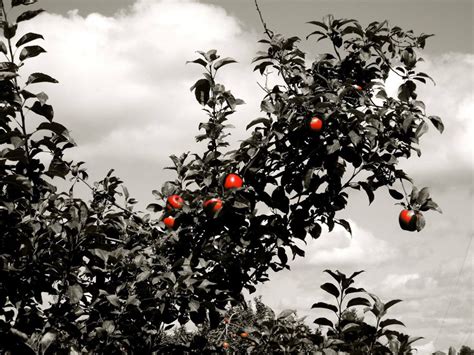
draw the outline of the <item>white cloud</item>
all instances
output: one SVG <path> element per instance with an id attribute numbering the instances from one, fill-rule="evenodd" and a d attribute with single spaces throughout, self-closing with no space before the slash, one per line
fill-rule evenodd
<path id="1" fill-rule="evenodd" d="M 386 241 L 375 237 L 372 233 L 358 226 L 355 222 L 350 220 L 352 231 L 352 237 L 346 230 L 339 226 L 335 227 L 334 231 L 329 235 L 324 235 L 320 238 L 316 240 L 307 240 L 308 244 L 306 248 L 306 257 L 303 262 L 315 265 L 342 265 L 352 267 L 357 267 L 357 265 L 377 264 L 391 260 L 397 256 L 397 250 Z"/>

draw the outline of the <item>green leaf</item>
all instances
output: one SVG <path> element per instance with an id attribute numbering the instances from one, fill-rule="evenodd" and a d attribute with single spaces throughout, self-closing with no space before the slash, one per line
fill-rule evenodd
<path id="1" fill-rule="evenodd" d="M 277 251 L 278 256 L 281 262 L 281 264 L 286 265 L 288 260 L 285 249 L 283 247 L 279 247 Z"/>
<path id="2" fill-rule="evenodd" d="M 16 21 L 18 23 L 20 22 L 29 20 L 35 17 L 44 11 L 43 9 L 40 9 L 36 10 L 32 10 L 26 11 L 19 16 L 18 17 Z"/>
<path id="3" fill-rule="evenodd" d="M 41 35 L 36 33 L 29 32 L 24 35 L 17 41 L 15 45 L 17 48 L 25 44 L 37 39 L 43 39 L 45 38 Z"/>
<path id="4" fill-rule="evenodd" d="M 388 327 L 386 326 L 397 325 L 404 326 L 405 328 L 405 324 L 402 322 L 398 320 L 394 319 L 386 319 L 380 322 L 380 327 L 383 328 Z"/>
<path id="5" fill-rule="evenodd" d="M 354 306 L 370 306 L 370 302 L 365 298 L 360 297 L 356 297 L 348 301 L 347 305 L 346 307 L 348 308 Z"/>
<path id="6" fill-rule="evenodd" d="M 338 289 L 334 284 L 330 283 L 326 283 L 320 286 L 321 288 L 322 289 L 334 296 L 335 298 L 339 297 L 340 293 Z"/>
<path id="7" fill-rule="evenodd" d="M 328 326 L 333 328 L 334 326 L 332 322 L 328 319 L 323 317 L 321 317 L 314 320 L 313 323 L 321 325 Z"/>
<path id="8" fill-rule="evenodd" d="M 234 59 L 229 57 L 224 58 L 220 59 L 213 64 L 215 70 L 217 70 L 221 67 L 228 64 L 232 63 L 236 63 L 238 62 Z"/>
<path id="9" fill-rule="evenodd" d="M 321 302 L 316 302 L 318 303 L 314 303 L 311 307 L 312 309 L 315 308 L 321 308 L 330 310 L 336 313 L 338 312 L 338 308 L 335 306 L 327 303 Z"/>
<path id="10" fill-rule="evenodd" d="M 27 85 L 35 83 L 47 82 L 52 83 L 58 83 L 58 81 L 50 76 L 46 74 L 37 72 L 38 73 L 33 73 L 29 76 L 27 81 L 26 84 Z"/>
<path id="11" fill-rule="evenodd" d="M 365 182 L 360 182 L 359 185 L 363 188 L 367 195 L 369 199 L 369 205 L 372 203 L 375 197 L 372 187 L 367 183 Z"/>
<path id="12" fill-rule="evenodd" d="M 19 57 L 20 61 L 24 61 L 26 59 L 38 56 L 39 54 L 47 52 L 41 47 L 36 45 L 32 45 L 34 46 L 28 46 L 24 47 L 20 53 Z"/>

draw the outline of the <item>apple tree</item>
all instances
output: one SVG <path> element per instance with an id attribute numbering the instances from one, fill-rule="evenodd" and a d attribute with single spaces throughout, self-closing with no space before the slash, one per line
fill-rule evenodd
<path id="1" fill-rule="evenodd" d="M 38 84 L 58 83 L 47 73 L 19 73 L 24 62 L 44 53 L 41 33 L 21 33 L 21 24 L 43 12 L 33 7 L 37 0 L 12 0 L 9 5 L 1 2 L 3 37 L 0 47 L 4 60 L 0 65 L 0 350 L 27 353 L 91 352 L 95 353 L 158 352 L 174 323 L 219 326 L 229 307 L 243 303 L 242 290 L 255 291 L 257 285 L 268 280 L 268 272 L 289 268 L 289 259 L 305 255 L 298 244 L 308 236 L 319 239 L 323 227 L 343 226 L 350 232 L 350 224 L 337 216 L 345 207 L 351 190 L 363 191 L 372 203 L 376 191 L 383 188 L 408 211 L 399 217 L 403 229 L 421 231 L 425 222 L 421 211 L 439 210 L 426 188 L 406 192 L 403 182 L 412 184 L 410 177 L 397 166 L 398 160 L 421 154 L 418 145 L 430 122 L 440 131 L 444 129 L 440 117 L 426 115 L 424 103 L 417 98 L 417 85 L 432 79 L 415 68 L 428 35 L 419 35 L 376 21 L 363 28 L 356 20 L 327 18 L 310 22 L 317 28 L 307 38 L 329 41 L 333 50 L 310 61 L 298 46 L 300 38 L 280 36 L 265 28 L 266 37 L 260 41 L 264 48 L 254 60 L 256 70 L 268 77 L 270 68 L 282 83 L 264 89 L 260 116 L 248 123 L 249 136 L 237 147 L 230 148 L 227 140 L 230 117 L 243 102 L 218 81 L 217 73 L 236 60 L 218 55 L 216 50 L 203 51 L 191 62 L 204 68 L 203 76 L 191 88 L 208 119 L 200 123 L 197 141 L 208 144 L 204 154 L 188 153 L 170 157 L 177 177 L 152 192 L 157 200 L 147 206 L 149 214 L 133 210 L 136 201 L 112 170 L 99 182 L 89 183 L 84 162 L 67 161 L 63 154 L 75 144 L 66 127 L 56 120 L 46 93 L 37 91 Z M 388 97 L 384 87 L 390 71 L 403 78 L 397 97 Z M 92 193 L 88 202 L 75 194 L 76 184 L 86 184 Z M 58 179 L 70 180 L 70 190 L 62 191 L 55 186 Z"/>

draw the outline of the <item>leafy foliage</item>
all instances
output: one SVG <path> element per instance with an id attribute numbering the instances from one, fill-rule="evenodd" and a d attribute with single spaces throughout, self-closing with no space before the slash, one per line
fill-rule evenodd
<path id="1" fill-rule="evenodd" d="M 0 41 L 0 50 L 7 60 L 0 63 L 0 351 L 19 350 L 24 353 L 90 352 L 94 353 L 149 352 L 160 350 L 165 342 L 166 332 L 175 322 L 218 327 L 230 307 L 242 304 L 242 290 L 255 291 L 255 285 L 268 280 L 268 271 L 288 268 L 289 257 L 305 256 L 296 243 L 309 235 L 318 239 L 324 224 L 332 230 L 337 223 L 350 231 L 349 223 L 335 215 L 347 205 L 348 189 L 363 189 L 372 202 L 379 187 L 389 187 L 391 196 L 400 200 L 401 194 L 393 186 L 398 180 L 412 181 L 406 173 L 397 168 L 398 159 L 421 153 L 417 146 L 430 121 L 439 131 L 444 127 L 437 116 L 426 117 L 423 103 L 417 99 L 415 81 L 424 83 L 430 76 L 416 71 L 417 50 L 423 48 L 427 37 L 376 22 L 364 28 L 354 20 L 337 20 L 330 16 L 322 22 L 311 22 L 319 28 L 309 36 L 332 41 L 334 53 L 323 54 L 307 66 L 304 52 L 297 48 L 298 37 L 285 38 L 267 31 L 267 37 L 260 42 L 268 48 L 255 58 L 256 69 L 266 76 L 270 67 L 285 83 L 266 89 L 261 108 L 264 114 L 247 125 L 251 135 L 234 150 L 228 150 L 228 119 L 243 102 L 216 80 L 217 72 L 235 60 L 220 57 L 215 50 L 203 52 L 192 63 L 203 67 L 206 71 L 191 89 L 209 119 L 199 124 L 201 132 L 195 139 L 208 144 L 204 154 L 186 154 L 171 157 L 176 178 L 152 193 L 158 200 L 148 206 L 149 214 L 134 211 L 135 200 L 111 170 L 101 181 L 90 184 L 84 162 L 64 161 L 64 152 L 75 145 L 66 127 L 57 122 L 46 93 L 35 91 L 35 83 L 58 83 L 49 73 L 31 73 L 23 85 L 19 70 L 24 62 L 46 52 L 36 41 L 44 38 L 36 33 L 17 34 L 18 25 L 39 15 L 42 10 L 29 10 L 18 14 L 16 22 L 9 22 L 8 17 L 37 1 L 33 0 L 12 0 L 9 10 L 2 1 L 4 41 Z M 277 334 L 289 324 L 302 336 L 308 330 L 288 314 L 266 319 L 260 326 L 265 330 L 258 337 L 260 344 L 273 344 L 267 333 Z M 425 189 L 414 190 L 404 206 L 423 211 L 438 208 Z M 387 97 L 383 84 L 391 70 L 404 78 L 397 98 Z M 337 299 L 350 293 L 346 286 L 325 284 L 323 288 Z M 77 184 L 86 184 L 92 193 L 90 203 L 76 197 L 74 189 Z M 243 187 L 225 188 L 224 179 L 231 172 L 243 179 Z M 181 208 L 167 208 L 166 201 L 171 194 L 180 196 L 184 202 Z M 321 117 L 324 127 L 317 134 L 307 127 L 313 116 Z M 203 202 L 219 198 L 221 209 L 207 214 Z M 69 192 L 58 191 L 54 181 L 59 178 L 71 181 Z M 342 315 L 339 303 L 337 324 L 325 322 L 339 335 Z M 305 345 L 289 337 L 288 349 L 303 349 Z M 28 115 L 35 115 L 42 121 L 38 127 L 32 127 Z M 191 349 L 202 346 L 202 337 L 190 342 Z M 172 216 L 175 223 L 165 228 L 163 219 Z M 376 330 L 395 323 L 386 320 L 378 323 Z M 384 311 L 376 307 L 372 311 L 378 318 Z M 355 306 L 364 302 L 352 297 L 350 301 Z"/>

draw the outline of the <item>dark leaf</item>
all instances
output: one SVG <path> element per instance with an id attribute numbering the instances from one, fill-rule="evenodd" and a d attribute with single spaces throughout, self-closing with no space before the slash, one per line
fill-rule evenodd
<path id="1" fill-rule="evenodd" d="M 158 212 L 163 210 L 163 207 L 160 205 L 156 203 L 153 203 L 149 204 L 146 208 L 148 211 L 153 212 Z"/>
<path id="2" fill-rule="evenodd" d="M 37 39 L 43 39 L 45 38 L 41 35 L 36 33 L 29 32 L 21 37 L 16 43 L 16 47 L 20 47 L 20 46 L 30 42 Z"/>
<path id="3" fill-rule="evenodd" d="M 318 223 L 315 223 L 311 225 L 309 229 L 309 232 L 312 238 L 315 239 L 319 238 L 322 232 L 322 228 L 321 227 Z"/>
<path id="4" fill-rule="evenodd" d="M 58 83 L 58 81 L 50 76 L 46 74 L 42 73 L 32 73 L 28 78 L 28 79 L 26 83 L 27 85 L 35 83 L 47 82 L 52 83 Z"/>
<path id="5" fill-rule="evenodd" d="M 209 99 L 210 95 L 210 90 L 211 86 L 209 81 L 205 79 L 200 79 L 191 87 L 191 91 L 195 90 L 195 96 L 198 102 L 202 105 L 206 105 Z"/>
<path id="6" fill-rule="evenodd" d="M 286 265 L 288 260 L 285 249 L 283 247 L 279 247 L 278 250 L 278 256 L 281 262 L 281 264 Z"/>
<path id="7" fill-rule="evenodd" d="M 42 53 L 44 53 L 46 52 L 42 47 L 35 45 L 31 46 L 28 46 L 24 47 L 20 53 L 19 57 L 20 61 L 24 61 L 26 59 L 31 58 L 37 56 Z"/>
<path id="8" fill-rule="evenodd" d="M 46 118 L 50 121 L 52 121 L 54 114 L 53 107 L 50 105 L 46 104 L 42 105 L 39 101 L 35 101 L 33 105 L 30 107 L 31 111 L 35 112 L 37 114 L 42 116 Z"/>
<path id="9" fill-rule="evenodd" d="M 21 5 L 25 5 L 25 6 L 33 4 L 37 2 L 37 0 L 12 0 L 12 7 L 15 7 Z"/>
<path id="10" fill-rule="evenodd" d="M 246 128 L 247 130 L 253 126 L 261 123 L 264 124 L 265 127 L 269 128 L 271 123 L 270 119 L 264 117 L 260 117 L 260 118 L 255 119 L 248 124 Z"/>
<path id="11" fill-rule="evenodd" d="M 389 193 L 394 199 L 399 200 L 403 199 L 404 197 L 404 195 L 396 190 L 392 189 L 389 189 Z"/>
<path id="12" fill-rule="evenodd" d="M 365 292 L 365 289 L 363 288 L 348 287 L 345 291 L 345 294 L 348 294 L 360 292 Z"/>
<path id="13" fill-rule="evenodd" d="M 0 41 L 0 52 L 6 55 L 8 52 L 7 48 L 4 42 L 2 41 Z"/>
<path id="14" fill-rule="evenodd" d="M 398 325 L 405 326 L 404 323 L 398 320 L 394 319 L 386 319 L 380 322 L 380 327 L 383 328 L 392 325 Z"/>
<path id="15" fill-rule="evenodd" d="M 328 319 L 323 317 L 321 317 L 314 320 L 313 323 L 320 325 L 328 326 L 330 327 L 334 327 L 333 323 Z"/>
<path id="16" fill-rule="evenodd" d="M 369 199 L 369 203 L 370 205 L 373 201 L 375 197 L 372 187 L 367 183 L 365 182 L 359 182 L 360 185 L 364 190 L 366 192 Z"/>
<path id="17" fill-rule="evenodd" d="M 18 17 L 16 21 L 18 23 L 20 22 L 29 20 L 35 17 L 39 14 L 45 11 L 43 9 L 39 9 L 37 10 L 32 10 L 26 11 L 19 16 Z"/>
<path id="18" fill-rule="evenodd" d="M 400 302 L 402 302 L 402 300 L 398 299 L 394 299 L 396 300 L 392 300 L 386 303 L 385 304 L 384 309 L 387 310 L 394 305 Z"/>
<path id="19" fill-rule="evenodd" d="M 48 130 L 53 132 L 58 135 L 62 136 L 67 137 L 69 136 L 69 132 L 66 127 L 56 122 L 42 122 L 37 128 L 37 130 Z"/>
<path id="20" fill-rule="evenodd" d="M 334 284 L 330 283 L 326 283 L 320 286 L 321 288 L 322 289 L 329 293 L 335 297 L 339 297 L 340 293 L 338 289 Z"/>
<path id="21" fill-rule="evenodd" d="M 201 58 L 198 58 L 198 59 L 191 61 L 187 61 L 186 64 L 190 63 L 194 63 L 202 65 L 204 67 L 208 66 L 207 65 L 207 62 Z"/>
<path id="22" fill-rule="evenodd" d="M 234 59 L 229 57 L 225 58 L 223 58 L 216 61 L 213 65 L 215 69 L 216 70 L 225 65 L 232 63 L 236 63 L 238 62 Z"/>
<path id="23" fill-rule="evenodd" d="M 348 301 L 347 306 L 347 308 L 354 306 L 370 306 L 370 302 L 366 299 L 361 297 L 357 297 Z"/>
<path id="24" fill-rule="evenodd" d="M 440 133 L 443 133 L 444 129 L 444 125 L 440 117 L 438 116 L 428 116 L 429 119 L 435 127 Z"/>
<path id="25" fill-rule="evenodd" d="M 321 308 L 330 310 L 336 313 L 338 312 L 338 308 L 335 306 L 327 303 L 321 302 L 316 302 L 318 303 L 314 303 L 311 308 Z"/>

